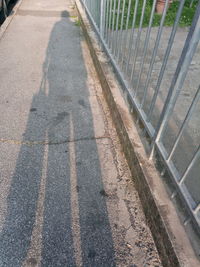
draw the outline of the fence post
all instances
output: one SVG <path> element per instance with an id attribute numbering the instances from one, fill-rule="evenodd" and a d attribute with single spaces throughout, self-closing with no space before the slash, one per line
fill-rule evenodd
<path id="1" fill-rule="evenodd" d="M 100 33 L 103 38 L 104 33 L 105 21 L 105 0 L 101 0 L 100 13 Z"/>

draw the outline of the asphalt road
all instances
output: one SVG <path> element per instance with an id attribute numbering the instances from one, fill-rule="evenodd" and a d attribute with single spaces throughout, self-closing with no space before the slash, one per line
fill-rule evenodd
<path id="1" fill-rule="evenodd" d="M 67 0 L 24 0 L 0 41 L 0 91 L 1 95 L 0 104 L 0 218 L 0 267 L 37 266 L 53 267 L 58 266 L 161 266 L 151 234 L 146 224 L 137 193 L 133 185 L 127 165 L 122 153 L 110 115 L 85 42 L 78 24 L 73 1 Z"/>

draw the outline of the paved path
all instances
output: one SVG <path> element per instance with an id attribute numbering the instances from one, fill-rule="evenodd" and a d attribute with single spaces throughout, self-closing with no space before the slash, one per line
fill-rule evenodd
<path id="1" fill-rule="evenodd" d="M 0 104 L 0 217 L 0 267 L 37 266 L 55 267 L 60 266 L 161 266 L 150 231 L 146 225 L 137 194 L 132 183 L 127 165 L 120 150 L 120 146 L 98 80 L 86 45 L 77 22 L 73 1 L 67 0 L 24 0 L 12 22 L 0 41 L 0 91 L 1 95 Z"/>

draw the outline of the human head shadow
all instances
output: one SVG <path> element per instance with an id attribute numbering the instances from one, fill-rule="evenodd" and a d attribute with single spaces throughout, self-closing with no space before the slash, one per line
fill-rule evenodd
<path id="1" fill-rule="evenodd" d="M 103 186 L 100 163 L 93 125 L 93 116 L 89 100 L 89 93 L 87 85 L 87 72 L 85 67 L 80 44 L 80 30 L 71 22 L 67 12 L 62 12 L 60 20 L 53 27 L 47 48 L 45 61 L 43 67 L 43 76 L 38 93 L 33 96 L 32 103 L 16 166 L 7 200 L 7 214 L 3 228 L 0 234 L 0 266 L 21 266 L 25 260 L 31 244 L 31 238 L 36 222 L 36 216 L 41 192 L 44 193 L 43 212 L 41 239 L 42 246 L 41 261 L 41 266 L 76 266 L 73 234 L 70 173 L 70 151 L 69 142 L 73 142 L 75 150 L 78 194 L 79 224 L 80 230 L 81 254 L 83 266 L 115 266 L 114 250 L 111 229 L 108 216 L 105 197 L 101 194 Z M 45 175 L 44 188 L 41 188 L 41 182 Z M 46 170 L 44 175 L 44 165 Z"/>

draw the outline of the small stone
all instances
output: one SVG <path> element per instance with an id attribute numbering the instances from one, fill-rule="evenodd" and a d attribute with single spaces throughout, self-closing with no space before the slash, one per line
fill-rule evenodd
<path id="1" fill-rule="evenodd" d="M 132 248 L 132 246 L 128 243 L 127 242 L 127 247 L 130 248 Z"/>

